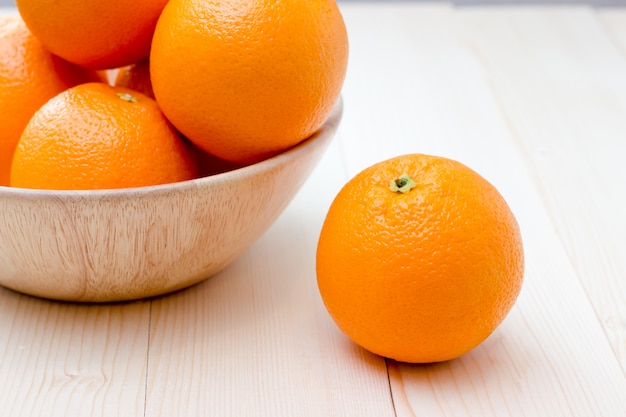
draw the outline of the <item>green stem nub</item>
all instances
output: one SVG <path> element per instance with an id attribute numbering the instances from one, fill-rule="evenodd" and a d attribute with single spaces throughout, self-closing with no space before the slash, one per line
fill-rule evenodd
<path id="1" fill-rule="evenodd" d="M 132 95 L 128 93 L 117 93 L 118 97 L 125 101 L 134 103 L 138 102 L 137 98 Z"/>
<path id="2" fill-rule="evenodd" d="M 390 188 L 393 192 L 402 193 L 406 193 L 417 185 L 415 181 L 406 174 L 402 174 L 400 177 L 390 181 Z"/>

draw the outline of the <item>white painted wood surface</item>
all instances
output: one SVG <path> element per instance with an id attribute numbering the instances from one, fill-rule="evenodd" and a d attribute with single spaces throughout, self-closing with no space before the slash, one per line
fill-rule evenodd
<path id="1" fill-rule="evenodd" d="M 220 274 L 187 290 L 150 300 L 109 305 L 76 305 L 35 299 L 0 288 L 0 415 L 5 416 L 333 416 L 626 416 L 626 165 L 626 10 L 582 7 L 506 7 L 456 8 L 445 4 L 343 3 L 342 8 L 351 39 L 350 67 L 344 90 L 344 118 L 337 136 L 316 170 L 278 221 L 237 261 Z M 402 364 L 374 356 L 353 345 L 337 330 L 322 306 L 315 283 L 314 258 L 317 237 L 327 207 L 343 183 L 361 169 L 383 158 L 406 152 L 434 153 L 458 159 L 480 172 L 501 191 L 518 217 L 525 244 L 527 263 L 526 282 L 516 306 L 498 330 L 478 348 L 456 361 L 431 365 Z"/>

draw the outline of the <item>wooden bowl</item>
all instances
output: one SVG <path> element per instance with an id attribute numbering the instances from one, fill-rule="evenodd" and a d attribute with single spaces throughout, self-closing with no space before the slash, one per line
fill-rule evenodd
<path id="1" fill-rule="evenodd" d="M 52 299 L 83 302 L 104 302 L 137 299 L 163 294 L 198 283 L 221 270 L 246 250 L 278 217 L 313 170 L 333 137 L 342 115 L 342 102 L 339 101 L 329 118 L 317 133 L 295 147 L 267 160 L 228 172 L 188 181 L 157 186 L 112 190 L 82 191 L 53 191 L 0 187 L 0 285 L 31 295 Z"/>

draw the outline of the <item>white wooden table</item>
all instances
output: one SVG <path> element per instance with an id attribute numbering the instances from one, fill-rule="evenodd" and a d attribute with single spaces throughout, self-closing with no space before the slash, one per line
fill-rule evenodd
<path id="1" fill-rule="evenodd" d="M 626 44 L 626 10 L 583 7 L 489 7 L 455 8 L 449 5 L 343 3 L 342 8 L 351 40 L 351 59 L 344 90 L 345 114 L 338 135 L 313 175 L 274 226 L 237 261 L 221 273 L 192 288 L 152 300 L 108 305 L 77 305 L 41 300 L 0 288 L 0 416 L 70 416 L 370 416 L 374 417 L 451 416 L 626 416 Z M 388 157 L 411 152 L 438 154 L 456 159 L 479 171 L 503 193 L 519 220 L 525 244 L 527 268 L 523 290 L 511 314 L 487 341 L 460 359 L 440 364 L 412 365 L 386 360 L 356 347 L 332 323 L 317 292 L 314 267 L 317 238 L 327 207 L 344 182 L 366 166 Z"/>

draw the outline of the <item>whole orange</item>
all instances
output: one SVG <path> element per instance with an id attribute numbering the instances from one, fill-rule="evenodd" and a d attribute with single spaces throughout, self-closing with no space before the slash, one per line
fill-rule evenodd
<path id="1" fill-rule="evenodd" d="M 133 187 L 162 184 L 195 178 L 198 173 L 196 161 L 187 144 L 167 120 L 153 99 L 131 90 L 100 83 L 87 83 L 66 90 L 49 101 L 34 114 L 20 138 L 14 156 L 11 173 L 11 186 L 27 188 L 75 190 L 80 189 L 107 189 Z"/>
<path id="2" fill-rule="evenodd" d="M 155 96 L 166 115 L 181 132 L 202 149 L 225 160 L 246 163 L 258 161 L 292 146 L 314 133 L 326 119 L 339 97 L 347 68 L 348 42 L 345 25 L 335 0 L 229 0 L 223 1 L 171 0 L 161 14 L 154 35 L 150 59 L 151 78 Z"/>
<path id="3" fill-rule="evenodd" d="M 93 69 L 110 69 L 132 64 L 140 61 L 149 55 L 151 40 L 157 20 L 167 0 L 65 0 L 61 2 L 57 0 L 16 0 L 16 7 L 29 28 L 51 52 L 73 63 Z"/>
<path id="4" fill-rule="evenodd" d="M 41 44 L 28 30 L 21 19 L 15 16 L 0 16 L 0 185 L 9 185 L 10 167 L 14 150 L 20 135 L 33 113 L 49 99 L 71 86 L 95 79 L 94 74 L 65 61 L 47 51 Z"/>
<path id="5" fill-rule="evenodd" d="M 436 362 L 456 358 L 473 349 L 492 333 L 512 308 L 521 289 L 524 266 L 522 241 L 517 221 L 501 194 L 484 178 L 461 163 L 441 157 L 414 154 L 400 156 L 376 164 L 359 173 L 344 186 L 331 205 L 321 231 L 317 252 L 317 277 L 319 290 L 326 307 L 340 329 L 359 345 L 376 354 L 406 362 Z"/>

